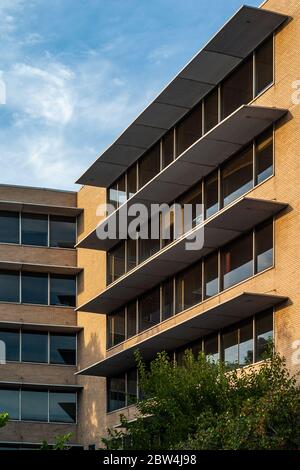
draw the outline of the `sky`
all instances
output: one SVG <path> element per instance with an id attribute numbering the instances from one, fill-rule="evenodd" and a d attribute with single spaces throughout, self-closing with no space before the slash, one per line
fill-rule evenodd
<path id="1" fill-rule="evenodd" d="M 243 4 L 241 0 L 24 0 L 0 0 L 0 184 L 12 184 L 74 190 L 80 189 L 74 182 L 103 151 L 132 121 L 185 64 L 235 12 Z M 262 0 L 246 0 L 247 5 L 258 6 Z"/>

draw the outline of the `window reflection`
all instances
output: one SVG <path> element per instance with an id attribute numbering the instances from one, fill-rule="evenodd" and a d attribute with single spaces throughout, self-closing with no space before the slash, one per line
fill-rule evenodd
<path id="1" fill-rule="evenodd" d="M 0 243 L 12 243 L 14 244 L 19 243 L 19 213 L 17 212 L 0 211 Z"/>
<path id="2" fill-rule="evenodd" d="M 248 191 L 253 188 L 253 150 L 251 145 L 248 148 L 224 165 L 221 173 L 221 177 L 223 201 L 223 206 L 227 205 Z"/>
<path id="3" fill-rule="evenodd" d="M 253 98 L 253 59 L 252 56 L 245 60 L 243 64 L 238 67 L 221 85 L 221 99 L 222 119 L 226 118 L 230 114 L 244 104 L 248 104 Z"/>
<path id="4" fill-rule="evenodd" d="M 236 284 L 249 277 L 253 274 L 253 242 L 252 233 L 244 237 L 243 237 L 234 242 L 225 249 L 222 254 L 223 283 L 223 289 L 226 289 Z"/>
<path id="5" fill-rule="evenodd" d="M 202 136 L 202 107 L 203 106 L 199 105 L 186 116 L 183 119 L 176 127 L 177 147 L 177 157 L 182 153 Z"/>

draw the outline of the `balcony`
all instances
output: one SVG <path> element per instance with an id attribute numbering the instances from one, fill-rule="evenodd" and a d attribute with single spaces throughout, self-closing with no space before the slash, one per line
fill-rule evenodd
<path id="1" fill-rule="evenodd" d="M 256 48 L 289 18 L 287 16 L 262 9 L 243 6 L 186 66 L 179 73 L 155 99 L 77 181 L 81 184 L 108 187 L 130 166 L 169 130 L 203 98 L 211 91 Z"/>
<path id="2" fill-rule="evenodd" d="M 285 203 L 242 197 L 231 204 L 186 234 L 169 245 L 111 284 L 95 297 L 85 304 L 80 306 L 77 310 L 98 313 L 109 313 L 138 296 L 149 290 L 156 285 L 229 242 L 261 223 L 275 215 L 287 207 Z M 203 229 L 204 241 L 201 249 L 187 251 L 185 246 L 187 239 L 191 234 L 195 235 Z"/>
<path id="3" fill-rule="evenodd" d="M 117 228 L 119 216 L 127 212 L 132 205 L 138 203 L 143 203 L 149 208 L 152 203 L 167 203 L 171 202 L 230 157 L 252 140 L 285 115 L 287 111 L 282 109 L 248 106 L 241 107 L 203 136 L 143 187 L 118 209 L 101 223 L 98 228 L 105 227 L 111 218 L 116 216 Z M 79 242 L 77 247 L 109 251 L 118 243 L 119 239 L 111 239 L 99 240 L 96 229 Z"/>
<path id="4" fill-rule="evenodd" d="M 233 298 L 201 312 L 187 319 L 180 320 L 181 314 L 178 315 L 178 322 L 173 326 L 164 328 L 164 329 L 142 341 L 138 341 L 134 344 L 116 353 L 112 354 L 104 359 L 78 372 L 78 374 L 83 375 L 113 377 L 135 366 L 134 351 L 139 350 L 145 361 L 153 359 L 158 351 L 164 350 L 169 351 L 173 350 L 201 337 L 217 331 L 230 325 L 245 319 L 263 310 L 274 307 L 287 300 L 287 298 L 279 295 L 261 294 L 245 292 Z"/>

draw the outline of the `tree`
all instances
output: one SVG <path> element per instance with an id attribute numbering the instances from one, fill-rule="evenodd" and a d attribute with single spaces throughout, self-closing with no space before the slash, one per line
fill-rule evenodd
<path id="1" fill-rule="evenodd" d="M 48 443 L 45 439 L 42 443 L 40 450 L 69 450 L 70 448 L 69 443 L 73 435 L 73 433 L 66 433 L 68 434 L 57 436 L 55 438 L 55 443 L 52 445 L 48 444 Z"/>
<path id="2" fill-rule="evenodd" d="M 9 417 L 8 413 L 4 412 L 3 412 L 1 413 L 0 414 L 0 428 L 4 427 L 6 425 L 9 418 Z"/>
<path id="3" fill-rule="evenodd" d="M 121 415 L 122 430 L 109 430 L 108 438 L 101 439 L 108 449 L 186 450 L 219 449 L 294 449 L 300 447 L 300 390 L 297 384 L 296 377 L 289 374 L 284 358 L 275 353 L 258 368 L 251 367 L 246 369 L 230 370 L 222 363 L 214 363 L 206 358 L 202 352 L 196 360 L 190 351 L 186 351 L 182 366 L 174 365 L 166 353 L 159 353 L 148 369 L 144 363 L 140 355 L 136 353 L 137 364 L 140 380 L 140 387 L 145 398 L 137 403 L 137 419 L 131 422 Z"/>

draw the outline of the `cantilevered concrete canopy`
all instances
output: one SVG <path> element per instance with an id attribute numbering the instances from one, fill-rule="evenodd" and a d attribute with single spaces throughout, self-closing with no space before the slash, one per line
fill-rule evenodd
<path id="1" fill-rule="evenodd" d="M 274 306 L 287 300 L 287 297 L 265 294 L 249 293 L 245 292 L 235 297 L 212 308 L 203 311 L 188 319 L 178 323 L 174 326 L 167 328 L 143 341 L 138 341 L 132 346 L 112 355 L 101 361 L 78 372 L 78 374 L 96 376 L 103 376 L 110 377 L 121 373 L 135 366 L 134 351 L 138 349 L 146 361 L 154 358 L 157 352 L 164 350 L 169 351 L 182 346 L 205 335 L 209 334 L 246 318 L 258 312 Z"/>
<path id="2" fill-rule="evenodd" d="M 77 326 L 64 325 L 42 324 L 37 324 L 21 322 L 0 321 L 0 328 L 9 329 L 13 329 L 25 331 L 50 331 L 53 333 L 67 333 L 74 334 L 79 332 L 83 330 L 83 327 Z"/>
<path id="3" fill-rule="evenodd" d="M 52 265 L 38 264 L 25 263 L 0 260 L 0 270 L 5 270 L 20 271 L 40 273 L 47 273 L 67 275 L 74 275 L 79 274 L 83 269 L 79 267 L 65 266 Z"/>
<path id="4" fill-rule="evenodd" d="M 192 233 L 196 233 L 203 229 L 204 243 L 202 249 L 186 251 L 186 236 L 177 240 L 111 284 L 97 296 L 82 306 L 77 310 L 98 313 L 109 313 L 158 284 L 165 279 L 188 266 L 194 262 L 242 234 L 258 224 L 266 220 L 285 208 L 287 204 L 271 201 L 242 197 L 194 229 Z"/>
<path id="5" fill-rule="evenodd" d="M 244 105 L 220 123 L 196 142 L 143 187 L 116 211 L 100 224 L 104 227 L 112 217 L 116 217 L 117 226 L 120 212 L 126 213 L 133 204 L 142 203 L 148 207 L 153 203 L 168 203 L 172 201 L 228 158 L 286 114 L 287 110 L 273 108 L 250 106 Z M 118 243 L 119 239 L 110 239 L 100 240 L 97 236 L 96 230 L 94 230 L 78 243 L 77 247 L 90 249 L 109 250 Z"/>
<path id="6" fill-rule="evenodd" d="M 29 213 L 46 214 L 66 216 L 72 216 L 76 217 L 84 210 L 80 208 L 62 206 L 56 206 L 41 204 L 25 203 L 21 202 L 9 201 L 0 200 L 0 211 L 5 211 L 22 212 Z"/>
<path id="7" fill-rule="evenodd" d="M 209 92 L 262 42 L 281 25 L 289 17 L 262 9 L 243 6 L 224 26 L 204 48 L 193 58 L 139 116 L 95 162 L 80 178 L 77 182 L 81 184 L 108 187 L 116 179 L 181 118 Z"/>

